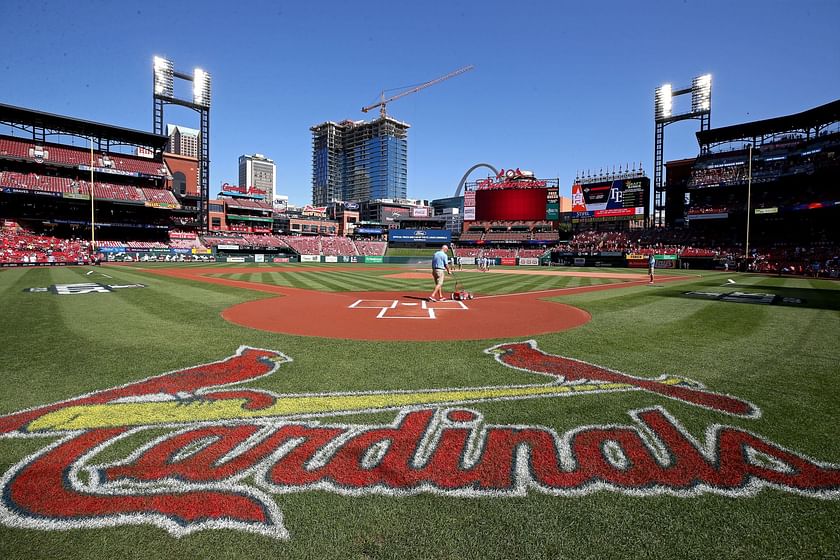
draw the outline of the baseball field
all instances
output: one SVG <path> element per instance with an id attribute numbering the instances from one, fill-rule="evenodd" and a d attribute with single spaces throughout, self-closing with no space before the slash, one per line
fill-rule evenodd
<path id="1" fill-rule="evenodd" d="M 464 301 L 427 302 L 432 276 L 420 267 L 307 264 L 130 265 L 0 269 L 2 391 L 0 398 L 0 559 L 22 558 L 552 558 L 840 558 L 840 349 L 840 285 L 835 281 L 700 271 L 661 272 L 651 287 L 645 275 L 629 269 L 506 269 L 457 272 L 459 286 L 476 296 Z"/>

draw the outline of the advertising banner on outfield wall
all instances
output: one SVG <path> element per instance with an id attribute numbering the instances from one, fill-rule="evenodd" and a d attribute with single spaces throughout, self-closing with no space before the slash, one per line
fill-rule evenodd
<path id="1" fill-rule="evenodd" d="M 578 257 L 573 259 L 575 260 L 573 261 L 575 266 L 584 266 L 587 259 Z"/>
<path id="2" fill-rule="evenodd" d="M 370 263 L 383 263 L 383 257 L 381 256 L 365 256 L 363 261 L 361 262 Z"/>
<path id="3" fill-rule="evenodd" d="M 460 261 L 462 265 L 474 265 L 477 258 L 473 257 L 460 257 Z"/>
<path id="4" fill-rule="evenodd" d="M 231 263 L 244 263 L 245 261 L 245 257 L 227 257 L 226 262 Z"/>
<path id="5" fill-rule="evenodd" d="M 500 264 L 503 265 L 508 266 L 512 266 L 516 265 L 516 258 L 514 257 L 503 257 L 501 258 L 500 259 Z"/>
<path id="6" fill-rule="evenodd" d="M 300 262 L 320 262 L 320 256 L 318 255 L 301 255 L 300 258 Z"/>
<path id="7" fill-rule="evenodd" d="M 329 255 L 324 257 L 324 262 L 329 263 L 336 263 L 339 261 L 338 256 L 335 256 Z"/>
<path id="8" fill-rule="evenodd" d="M 359 260 L 359 259 L 363 259 L 363 257 L 351 256 L 338 256 L 339 262 L 346 263 L 353 263 L 364 262 L 363 260 Z"/>
<path id="9" fill-rule="evenodd" d="M 404 229 L 393 229 L 388 231 L 389 242 L 436 243 L 447 243 L 451 242 L 451 231 L 447 230 L 426 230 Z"/>
<path id="10" fill-rule="evenodd" d="M 539 259 L 537 258 L 520 258 L 519 261 L 519 265 L 522 266 L 538 266 L 539 264 Z"/>
<path id="11" fill-rule="evenodd" d="M 265 261 L 265 255 L 263 254 L 255 254 L 254 257 L 254 261 L 257 263 L 264 263 Z"/>

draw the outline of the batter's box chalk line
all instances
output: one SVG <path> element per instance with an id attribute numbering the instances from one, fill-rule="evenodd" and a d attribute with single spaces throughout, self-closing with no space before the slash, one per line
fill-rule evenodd
<path id="1" fill-rule="evenodd" d="M 470 309 L 461 301 L 429 302 L 423 301 L 419 303 L 411 302 L 402 302 L 398 300 L 366 300 L 360 299 L 347 307 L 354 309 L 380 309 L 376 319 L 417 319 L 428 320 L 437 318 L 435 311 L 461 311 Z"/>

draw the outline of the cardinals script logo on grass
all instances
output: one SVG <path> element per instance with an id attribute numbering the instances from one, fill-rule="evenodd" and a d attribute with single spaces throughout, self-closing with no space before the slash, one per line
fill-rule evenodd
<path id="1" fill-rule="evenodd" d="M 445 389 L 305 394 L 281 394 L 231 386 L 271 374 L 292 359 L 277 351 L 243 347 L 227 359 L 169 373 L 57 403 L 0 417 L 0 438 L 49 437 L 50 443 L 10 468 L 0 479 L 0 521 L 7 526 L 51 530 L 143 524 L 158 525 L 178 537 L 203 529 L 237 529 L 283 539 L 289 537 L 274 495 L 311 490 L 329 491 L 344 495 L 406 495 L 425 493 L 465 497 L 523 496 L 532 491 L 558 496 L 581 496 L 601 489 L 642 496 L 665 494 L 684 497 L 712 493 L 735 497 L 751 495 L 767 487 L 817 498 L 836 499 L 840 494 L 840 467 L 812 459 L 738 427 L 711 425 L 700 440 L 692 435 L 661 405 L 629 412 L 631 423 L 577 427 L 562 434 L 540 425 L 493 425 L 465 404 L 487 401 L 563 397 L 639 390 L 736 417 L 757 418 L 760 410 L 744 400 L 706 390 L 698 384 L 678 377 L 639 378 L 583 362 L 541 352 L 534 341 L 500 344 L 485 351 L 506 367 L 547 376 L 546 383 Z M 323 422 L 318 417 L 396 410 L 394 422 L 381 425 Z"/>

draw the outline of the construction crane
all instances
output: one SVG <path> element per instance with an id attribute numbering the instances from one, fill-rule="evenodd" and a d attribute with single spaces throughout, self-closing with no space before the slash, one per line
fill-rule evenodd
<path id="1" fill-rule="evenodd" d="M 473 69 L 474 65 L 468 65 L 445 75 L 419 85 L 386 99 L 384 90 L 380 94 L 380 101 L 374 104 L 361 108 L 362 112 L 366 113 L 378 107 L 380 108 L 380 114 L 383 118 L 387 116 L 386 107 L 388 103 L 436 84 L 456 76 L 467 72 Z"/>

